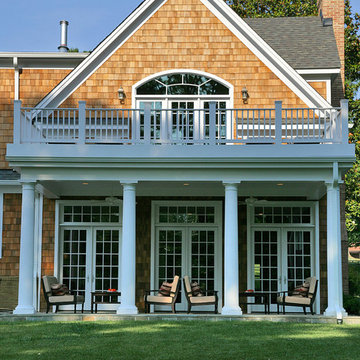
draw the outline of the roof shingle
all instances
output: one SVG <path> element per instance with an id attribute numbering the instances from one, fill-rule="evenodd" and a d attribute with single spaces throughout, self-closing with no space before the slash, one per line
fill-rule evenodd
<path id="1" fill-rule="evenodd" d="M 295 69 L 329 69 L 340 68 L 340 62 L 334 34 L 332 26 L 323 26 L 321 18 L 316 16 L 312 17 L 255 18 L 244 18 L 243 20 L 260 36 L 286 61 Z"/>

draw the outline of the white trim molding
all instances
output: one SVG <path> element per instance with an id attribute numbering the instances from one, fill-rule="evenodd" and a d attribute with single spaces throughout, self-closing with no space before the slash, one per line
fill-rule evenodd
<path id="1" fill-rule="evenodd" d="M 296 71 L 300 74 L 312 75 L 316 75 L 321 74 L 321 75 L 330 74 L 338 74 L 342 71 L 340 69 L 337 68 L 333 69 L 297 69 Z"/>

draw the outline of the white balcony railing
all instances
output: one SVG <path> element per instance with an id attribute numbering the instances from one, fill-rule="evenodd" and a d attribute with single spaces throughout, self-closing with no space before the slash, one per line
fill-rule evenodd
<path id="1" fill-rule="evenodd" d="M 283 108 L 280 101 L 275 102 L 275 108 L 259 109 L 218 109 L 215 102 L 210 102 L 208 109 L 151 109 L 151 103 L 145 103 L 144 109 L 98 109 L 86 108 L 85 102 L 79 102 L 79 108 L 62 108 L 50 109 L 28 108 L 21 107 L 21 101 L 14 101 L 14 144 L 36 143 L 117 144 L 208 144 L 212 145 L 229 144 L 248 144 L 343 143 L 348 143 L 348 102 L 343 100 L 340 108 L 319 109 L 303 108 Z"/>

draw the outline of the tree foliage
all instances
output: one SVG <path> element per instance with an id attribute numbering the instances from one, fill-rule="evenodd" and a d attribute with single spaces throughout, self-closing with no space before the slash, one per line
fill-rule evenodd
<path id="1" fill-rule="evenodd" d="M 349 238 L 349 245 L 360 245 L 360 101 L 359 97 L 360 81 L 360 39 L 359 35 L 360 23 L 360 15 L 352 12 L 350 1 L 346 0 L 345 3 L 345 92 L 346 96 L 349 100 L 349 119 L 353 124 L 353 128 L 349 135 L 349 141 L 355 144 L 356 148 L 356 161 L 352 169 L 350 169 L 345 178 L 346 188 L 346 222 Z"/>
<path id="2" fill-rule="evenodd" d="M 359 36 L 360 22 L 360 15 L 352 12 L 350 0 L 345 0 L 345 94 L 347 99 L 349 99 L 349 121 L 354 124 L 353 128 L 349 136 L 349 141 L 356 145 L 356 162 L 351 170 L 347 173 L 345 181 L 346 185 L 346 223 L 349 236 L 349 245 L 360 245 L 360 101 L 359 97 L 360 89 L 360 40 Z M 235 0 L 232 1 L 224 0 L 228 5 L 242 17 L 276 17 L 299 16 L 309 16 L 318 15 L 317 0 Z"/>
<path id="3" fill-rule="evenodd" d="M 318 15 L 317 0 L 268 0 L 235 0 L 231 1 L 224 1 L 242 17 L 288 17 L 307 16 Z"/>

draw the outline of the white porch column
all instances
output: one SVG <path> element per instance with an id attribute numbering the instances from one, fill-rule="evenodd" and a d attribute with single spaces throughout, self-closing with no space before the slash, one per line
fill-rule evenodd
<path id="1" fill-rule="evenodd" d="M 137 314 L 138 310 L 135 304 L 136 276 L 136 182 L 132 183 L 123 183 L 123 224 L 121 254 L 121 271 L 119 281 L 119 288 L 121 292 L 121 303 L 117 310 L 117 314 Z"/>
<path id="2" fill-rule="evenodd" d="M 327 273 L 328 295 L 328 306 L 324 314 L 327 316 L 336 316 L 337 318 L 341 318 L 347 314 L 343 307 L 342 271 L 341 254 L 341 235 L 340 212 L 340 194 L 339 185 L 331 183 L 332 184 L 327 184 Z"/>
<path id="3" fill-rule="evenodd" d="M 34 239 L 35 201 L 35 183 L 22 183 L 22 204 L 21 227 L 20 252 L 19 275 L 18 304 L 13 313 L 16 314 L 35 314 L 34 299 L 34 250 Z"/>
<path id="4" fill-rule="evenodd" d="M 241 309 L 239 306 L 239 275 L 238 252 L 238 183 L 224 183 L 225 189 L 225 230 L 224 253 L 224 306 L 222 309 L 222 315 L 242 315 Z"/>

